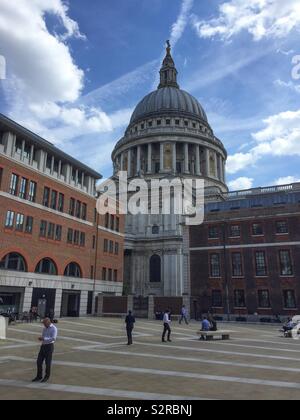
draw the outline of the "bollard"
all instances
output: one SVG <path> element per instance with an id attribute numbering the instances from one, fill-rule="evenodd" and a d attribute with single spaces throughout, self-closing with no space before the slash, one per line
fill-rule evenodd
<path id="1" fill-rule="evenodd" d="M 6 336 L 7 326 L 6 318 L 5 318 L 1 316 L 0 317 L 0 340 L 6 340 Z"/>

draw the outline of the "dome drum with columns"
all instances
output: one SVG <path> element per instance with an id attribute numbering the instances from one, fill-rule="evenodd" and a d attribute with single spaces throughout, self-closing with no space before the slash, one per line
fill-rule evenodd
<path id="1" fill-rule="evenodd" d="M 170 52 L 170 47 L 168 43 L 166 56 L 160 71 L 160 83 L 157 90 L 146 96 L 136 107 L 124 136 L 117 144 L 112 154 L 115 175 L 119 170 L 126 170 L 129 177 L 143 176 L 144 178 L 169 174 L 175 176 L 200 177 L 204 178 L 206 188 L 216 187 L 221 192 L 227 191 L 225 176 L 225 164 L 227 157 L 227 153 L 221 141 L 216 138 L 209 124 L 204 110 L 196 98 L 179 88 L 177 81 L 177 71 Z"/>
<path id="2" fill-rule="evenodd" d="M 225 178 L 225 165 L 227 154 L 222 142 L 215 136 L 204 110 L 196 98 L 179 88 L 177 81 L 177 72 L 171 53 L 169 42 L 160 73 L 160 83 L 157 90 L 146 96 L 136 107 L 123 137 L 116 145 L 112 155 L 115 176 L 120 170 L 127 171 L 129 178 L 142 178 L 148 181 L 154 178 L 160 179 L 178 177 L 204 179 L 207 195 L 213 194 L 217 197 L 220 193 L 228 191 Z M 180 296 L 190 294 L 189 264 L 189 238 L 188 229 L 185 225 L 183 216 L 174 214 L 140 215 L 127 214 L 126 219 L 125 236 L 124 275 L 125 292 L 145 296 L 152 294 L 159 296 Z"/>

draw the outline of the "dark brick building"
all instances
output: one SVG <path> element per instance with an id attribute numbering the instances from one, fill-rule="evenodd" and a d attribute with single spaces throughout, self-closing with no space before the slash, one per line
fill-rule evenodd
<path id="1" fill-rule="evenodd" d="M 29 311 L 32 306 L 37 306 L 43 296 L 46 300 L 46 311 L 55 310 L 56 316 L 85 315 L 92 312 L 96 296 L 100 293 L 121 295 L 123 286 L 123 242 L 124 220 L 122 216 L 110 215 L 102 216 L 96 213 L 96 182 L 101 175 L 61 151 L 48 142 L 0 114 L 0 310 L 12 308 L 18 312 Z"/>
<path id="2" fill-rule="evenodd" d="M 259 315 L 263 317 L 285 316 L 298 314 L 300 309 L 300 183 L 287 186 L 264 188 L 226 194 L 214 201 L 207 203 L 204 225 L 190 228 L 191 311 L 200 313 L 211 312 L 224 315 L 230 314 L 234 317 L 241 315 Z"/>

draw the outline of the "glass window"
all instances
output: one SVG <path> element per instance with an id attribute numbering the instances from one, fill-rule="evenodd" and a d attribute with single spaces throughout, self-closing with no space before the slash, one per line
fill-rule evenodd
<path id="1" fill-rule="evenodd" d="M 106 280 L 107 274 L 107 269 L 106 268 L 102 268 L 102 280 Z"/>
<path id="2" fill-rule="evenodd" d="M 115 255 L 118 255 L 119 253 L 119 243 L 116 242 L 115 245 Z"/>
<path id="3" fill-rule="evenodd" d="M 111 283 L 112 279 L 112 269 L 109 269 L 108 272 L 108 281 L 110 281 Z"/>
<path id="4" fill-rule="evenodd" d="M 269 308 L 271 307 L 270 302 L 269 291 L 267 290 L 259 290 L 258 293 L 258 298 L 259 308 Z"/>
<path id="5" fill-rule="evenodd" d="M 96 245 L 96 239 L 95 235 L 93 235 L 92 246 L 93 249 L 95 249 Z"/>
<path id="6" fill-rule="evenodd" d="M 49 223 L 48 226 L 48 239 L 54 239 L 55 229 L 55 225 L 53 223 Z"/>
<path id="7" fill-rule="evenodd" d="M 208 234 L 209 239 L 218 239 L 219 237 L 219 231 L 218 227 L 214 227 L 216 226 L 212 227 L 209 227 Z"/>
<path id="8" fill-rule="evenodd" d="M 85 245 L 85 233 L 81 232 L 80 235 L 80 246 L 84 247 Z"/>
<path id="9" fill-rule="evenodd" d="M 235 290 L 234 293 L 234 304 L 236 308 L 244 308 L 246 307 L 245 294 L 244 290 Z"/>
<path id="10" fill-rule="evenodd" d="M 55 231 L 55 240 L 57 241 L 61 241 L 62 237 L 62 227 L 61 225 L 57 225 Z"/>
<path id="11" fill-rule="evenodd" d="M 213 290 L 212 293 L 212 307 L 221 307 L 223 306 L 222 291 L 220 290 Z"/>
<path id="12" fill-rule="evenodd" d="M 75 199 L 73 198 L 70 199 L 69 208 L 69 214 L 72 216 L 76 215 L 75 214 Z"/>
<path id="13" fill-rule="evenodd" d="M 120 230 L 120 221 L 119 217 L 116 217 L 116 231 L 119 232 Z"/>
<path id="14" fill-rule="evenodd" d="M 68 231 L 67 238 L 67 242 L 70 244 L 74 243 L 73 242 L 73 229 L 69 228 Z"/>
<path id="15" fill-rule="evenodd" d="M 19 271 L 25 272 L 27 271 L 27 267 L 25 261 L 25 260 L 20 254 L 16 253 L 10 253 L 5 256 L 0 262 L 0 269 L 6 270 Z"/>
<path id="16" fill-rule="evenodd" d="M 24 215 L 18 213 L 16 217 L 16 230 L 19 231 L 23 231 L 24 227 Z"/>
<path id="17" fill-rule="evenodd" d="M 108 228 L 109 228 L 109 213 L 106 213 L 105 216 L 105 227 Z"/>
<path id="18" fill-rule="evenodd" d="M 53 190 L 52 189 L 51 196 L 51 209 L 56 210 L 57 208 L 57 198 L 58 194 L 57 191 Z"/>
<path id="19" fill-rule="evenodd" d="M 155 225 L 152 227 L 152 234 L 156 235 L 159 234 L 159 226 Z"/>
<path id="20" fill-rule="evenodd" d="M 47 222 L 45 221 L 41 221 L 40 228 L 40 237 L 46 237 L 47 227 Z"/>
<path id="21" fill-rule="evenodd" d="M 288 223 L 285 221 L 280 221 L 276 223 L 276 233 L 279 234 L 288 234 L 289 232 Z"/>
<path id="22" fill-rule="evenodd" d="M 241 254 L 242 253 L 233 253 L 232 256 L 232 275 L 235 277 L 239 277 L 243 276 L 242 256 Z"/>
<path id="23" fill-rule="evenodd" d="M 12 174 L 11 179 L 9 193 L 13 195 L 17 195 L 18 183 L 19 179 L 18 175 L 14 174 Z"/>
<path id="24" fill-rule="evenodd" d="M 80 231 L 76 230 L 74 232 L 74 243 L 75 245 L 79 245 L 79 232 Z"/>
<path id="25" fill-rule="evenodd" d="M 293 266 L 291 258 L 291 255 L 289 250 L 283 250 L 279 252 L 280 264 L 280 272 L 282 276 L 292 276 L 293 274 Z"/>
<path id="26" fill-rule="evenodd" d="M 110 227 L 111 230 L 114 230 L 115 228 L 115 218 L 112 214 L 111 216 Z"/>
<path id="27" fill-rule="evenodd" d="M 118 271 L 116 270 L 114 270 L 114 281 L 117 282 L 118 280 Z"/>
<path id="28" fill-rule="evenodd" d="M 63 212 L 64 210 L 64 194 L 60 193 L 59 192 L 58 201 L 58 206 L 57 210 L 60 212 Z"/>
<path id="29" fill-rule="evenodd" d="M 14 226 L 14 219 L 15 213 L 12 211 L 7 211 L 6 219 L 5 223 L 5 227 L 8 228 L 13 228 Z"/>
<path id="30" fill-rule="evenodd" d="M 64 272 L 64 276 L 78 278 L 82 278 L 82 274 L 80 266 L 76 263 L 72 262 L 74 263 L 70 263 L 66 268 Z"/>
<path id="31" fill-rule="evenodd" d="M 33 230 L 33 217 L 29 216 L 27 216 L 26 220 L 25 231 L 26 233 L 31 234 L 32 234 Z"/>
<path id="32" fill-rule="evenodd" d="M 87 219 L 87 206 L 84 202 L 82 205 L 82 219 L 85 220 Z"/>
<path id="33" fill-rule="evenodd" d="M 36 194 L 37 186 L 36 182 L 30 181 L 28 195 L 28 200 L 31 202 L 35 202 L 36 198 Z"/>
<path id="34" fill-rule="evenodd" d="M 152 255 L 150 259 L 150 282 L 153 283 L 157 283 L 161 282 L 161 257 L 158 255 Z"/>
<path id="35" fill-rule="evenodd" d="M 230 237 L 240 237 L 241 235 L 241 229 L 239 225 L 233 225 L 231 226 L 230 227 Z"/>
<path id="36" fill-rule="evenodd" d="M 284 300 L 284 307 L 287 309 L 295 309 L 297 306 L 295 292 L 294 290 L 286 290 L 283 292 Z"/>
<path id="37" fill-rule="evenodd" d="M 82 202 L 78 201 L 76 203 L 76 217 L 79 218 L 81 217 L 81 203 Z"/>
<path id="38" fill-rule="evenodd" d="M 210 257 L 210 273 L 211 277 L 219 277 L 221 276 L 220 267 L 220 255 L 218 254 L 211 254 Z"/>
<path id="39" fill-rule="evenodd" d="M 114 243 L 115 242 L 111 241 L 109 243 L 109 252 L 112 253 L 114 252 Z"/>
<path id="40" fill-rule="evenodd" d="M 252 232 L 253 236 L 259 236 L 264 234 L 263 227 L 263 225 L 259 223 L 256 223 L 252 225 Z"/>
<path id="41" fill-rule="evenodd" d="M 28 181 L 26 178 L 22 177 L 21 179 L 19 193 L 19 198 L 24 199 L 26 198 L 27 185 Z"/>
<path id="42" fill-rule="evenodd" d="M 266 256 L 264 251 L 259 251 L 255 253 L 256 271 L 256 276 L 260 277 L 261 276 L 265 276 L 267 275 Z"/>
<path id="43" fill-rule="evenodd" d="M 108 240 L 106 239 L 104 239 L 104 252 L 108 252 Z"/>
<path id="44" fill-rule="evenodd" d="M 43 205 L 46 207 L 49 207 L 50 193 L 50 188 L 46 187 L 44 187 L 43 201 Z"/>
<path id="45" fill-rule="evenodd" d="M 35 273 L 43 274 L 56 275 L 57 275 L 57 271 L 55 263 L 49 258 L 43 258 L 37 265 L 35 271 Z"/>

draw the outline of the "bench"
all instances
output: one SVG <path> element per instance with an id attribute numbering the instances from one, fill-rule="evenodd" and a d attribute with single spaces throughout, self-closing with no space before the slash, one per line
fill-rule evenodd
<path id="1" fill-rule="evenodd" d="M 210 341 L 214 339 L 214 337 L 219 336 L 223 341 L 225 340 L 229 340 L 230 338 L 230 331 L 220 330 L 218 331 L 198 331 L 197 334 L 200 335 L 200 341 L 202 337 L 202 336 L 206 338 L 207 341 Z"/>

